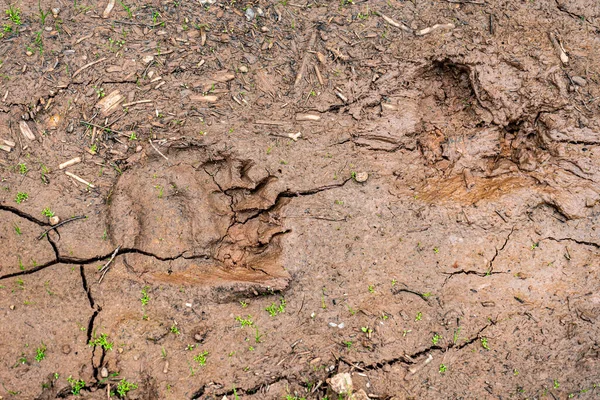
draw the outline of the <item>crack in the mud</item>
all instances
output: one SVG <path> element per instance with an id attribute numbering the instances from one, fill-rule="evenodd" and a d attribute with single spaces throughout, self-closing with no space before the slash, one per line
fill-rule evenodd
<path id="1" fill-rule="evenodd" d="M 0 276 L 0 280 L 6 279 L 18 276 L 29 275 L 57 264 L 80 265 L 86 265 L 110 258 L 114 252 L 112 250 L 109 254 L 83 259 L 67 257 L 61 257 L 59 254 L 57 258 L 46 263 L 27 270 L 10 273 Z M 160 261 L 172 261 L 180 258 L 191 259 L 205 258 L 208 256 L 204 254 L 199 254 L 190 256 L 186 256 L 187 250 L 184 252 L 175 256 L 169 257 L 161 257 L 155 254 L 143 250 L 132 248 L 126 248 L 124 249 L 120 249 L 118 256 L 128 254 L 140 254 L 145 256 L 152 257 Z M 58 253 L 58 249 L 54 250 Z"/>
<path id="2" fill-rule="evenodd" d="M 507 236 L 501 248 L 496 248 L 495 253 L 495 254 L 492 258 L 489 263 L 488 271 L 491 273 L 493 272 L 493 264 L 500 252 L 503 251 L 507 244 L 510 239 L 511 236 L 515 229 L 515 227 L 513 226 Z"/>
<path id="3" fill-rule="evenodd" d="M 540 241 L 549 240 L 551 240 L 557 242 L 569 241 L 582 245 L 591 246 L 600 249 L 600 245 L 599 243 L 586 241 L 570 238 L 563 238 L 545 237 L 547 238 L 540 239 Z"/>
<path id="4" fill-rule="evenodd" d="M 41 226 L 50 226 L 50 224 L 42 221 L 14 207 L 9 206 L 0 204 L 0 211 L 5 211 L 10 212 L 20 217 L 28 220 Z"/>

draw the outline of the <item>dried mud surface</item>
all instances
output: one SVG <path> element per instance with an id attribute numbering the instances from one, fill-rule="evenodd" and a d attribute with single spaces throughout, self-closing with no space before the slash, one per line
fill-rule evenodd
<path id="1" fill-rule="evenodd" d="M 256 2 L 122 0 L 103 18 L 107 1 L 4 2 L 2 14 L 4 30 L 0 43 L 0 144 L 11 152 L 0 150 L 0 399 L 108 398 L 155 399 L 332 399 L 330 379 L 340 372 L 352 373 L 354 398 L 411 399 L 597 398 L 600 394 L 600 122 L 600 8 L 594 0 L 479 1 L 475 0 L 406 1 Z M 44 208 L 64 221 L 80 216 L 52 230 Z M 11 6 L 20 9 L 20 27 L 3 12 Z M 138 386 L 127 393 L 117 391 L 124 379 Z M 83 160 L 62 170 L 58 165 L 77 156 Z M 84 381 L 77 397 L 68 379 Z M 92 184 L 74 181 L 65 170 Z M 58 6 L 58 16 L 43 14 Z M 20 133 L 31 129 L 33 141 Z"/>

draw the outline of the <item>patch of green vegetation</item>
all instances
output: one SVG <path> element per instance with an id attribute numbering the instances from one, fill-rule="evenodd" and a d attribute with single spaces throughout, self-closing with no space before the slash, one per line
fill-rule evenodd
<path id="1" fill-rule="evenodd" d="M 21 235 L 22 233 L 21 229 L 15 222 L 14 225 L 14 229 L 17 235 Z"/>
<path id="2" fill-rule="evenodd" d="M 148 303 L 150 299 L 148 293 L 148 289 L 150 289 L 150 287 L 148 286 L 144 286 L 141 291 L 141 295 L 142 295 L 140 299 L 142 306 L 146 306 Z"/>
<path id="3" fill-rule="evenodd" d="M 44 49 L 43 44 L 43 40 L 42 31 L 37 31 L 39 32 L 35 32 L 34 44 L 38 49 L 40 55 L 43 54 Z"/>
<path id="4" fill-rule="evenodd" d="M 441 338 L 442 340 L 442 336 L 436 333 L 433 337 L 432 340 L 433 345 L 437 345 L 439 342 Z"/>
<path id="5" fill-rule="evenodd" d="M 123 8 L 123 9 L 127 12 L 129 19 L 133 19 L 133 13 L 130 6 L 125 5 L 122 0 L 118 0 L 118 2 Z"/>
<path id="6" fill-rule="evenodd" d="M 125 398 L 128 393 L 129 392 L 138 388 L 138 385 L 132 382 L 127 381 L 126 379 L 123 379 L 118 383 L 117 388 L 117 393 L 120 397 Z"/>
<path id="7" fill-rule="evenodd" d="M 275 303 L 273 303 L 269 306 L 264 309 L 269 313 L 271 317 L 278 315 L 276 314 L 284 313 L 285 311 L 286 303 L 284 298 L 282 297 L 280 300 L 280 304 L 278 305 Z"/>
<path id="8" fill-rule="evenodd" d="M 259 334 L 259 331 L 257 327 L 255 327 L 255 341 L 257 344 L 262 342 L 262 336 L 263 335 Z"/>
<path id="9" fill-rule="evenodd" d="M 19 163 L 17 166 L 20 174 L 23 175 L 25 175 L 28 171 L 28 169 L 25 163 Z"/>
<path id="10" fill-rule="evenodd" d="M 10 5 L 8 9 L 5 12 L 9 19 L 16 25 L 22 25 L 21 14 L 21 10 L 15 6 L 14 5 Z"/>
<path id="11" fill-rule="evenodd" d="M 41 6 L 41 2 L 42 1 L 38 0 L 38 5 L 40 20 L 42 26 L 45 25 L 46 19 L 49 14 L 50 14 L 50 10 L 44 12 Z"/>
<path id="12" fill-rule="evenodd" d="M 28 193 L 24 192 L 18 192 L 16 196 L 15 201 L 18 204 L 20 204 L 25 201 L 28 200 Z"/>
<path id="13" fill-rule="evenodd" d="M 490 350 L 490 345 L 489 347 L 488 339 L 485 337 L 481 337 L 481 339 L 480 339 L 482 347 L 487 350 Z"/>
<path id="14" fill-rule="evenodd" d="M 173 324 L 170 329 L 170 332 L 175 334 L 178 335 L 180 334 L 180 331 L 176 324 Z"/>
<path id="15" fill-rule="evenodd" d="M 422 316 L 423 316 L 422 312 L 418 312 L 415 318 L 415 322 L 420 321 L 422 320 Z"/>
<path id="16" fill-rule="evenodd" d="M 374 285 L 369 285 L 368 288 L 369 293 L 375 293 L 375 289 Z"/>
<path id="17" fill-rule="evenodd" d="M 45 344 L 42 342 L 41 346 L 36 349 L 36 353 L 35 360 L 38 362 L 40 362 L 46 358 L 46 352 L 47 348 Z"/>
<path id="18" fill-rule="evenodd" d="M 204 366 L 205 365 L 207 360 L 207 355 L 208 357 L 209 353 L 208 351 L 202 351 L 204 352 L 200 353 L 193 358 L 200 366 Z"/>
<path id="19" fill-rule="evenodd" d="M 240 316 L 238 316 L 234 319 L 240 323 L 241 327 L 244 327 L 249 326 L 247 327 L 253 326 L 252 316 L 250 315 L 248 315 L 246 319 L 244 319 Z"/>
<path id="20" fill-rule="evenodd" d="M 73 376 L 68 376 L 67 380 L 71 386 L 71 393 L 74 395 L 80 395 L 80 391 L 84 388 L 86 384 L 85 381 L 81 380 L 76 380 L 71 377 Z"/>
<path id="21" fill-rule="evenodd" d="M 49 207 L 47 207 L 42 210 L 42 215 L 46 216 L 46 217 L 50 218 L 56 215 L 55 214 L 53 211 L 51 211 Z"/>
<path id="22" fill-rule="evenodd" d="M 439 369 L 439 373 L 442 374 L 446 372 L 447 370 L 447 366 L 444 364 L 440 364 Z"/>
<path id="23" fill-rule="evenodd" d="M 105 350 L 112 350 L 114 343 L 109 342 L 108 339 L 108 335 L 106 334 L 101 334 L 100 336 L 96 337 L 95 337 L 89 342 L 89 346 L 99 346 L 103 348 Z"/>

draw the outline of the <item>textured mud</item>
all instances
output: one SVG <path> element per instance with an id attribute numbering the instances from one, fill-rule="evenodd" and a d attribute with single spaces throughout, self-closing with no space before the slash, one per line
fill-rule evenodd
<path id="1" fill-rule="evenodd" d="M 105 2 L 15 2 L 21 13 L 20 29 L 2 12 L 4 31 L 0 43 L 0 143 L 13 149 L 0 152 L 0 399 L 75 398 L 72 380 L 83 380 L 80 398 L 189 399 L 253 398 L 258 399 L 334 399 L 329 379 L 341 371 L 352 373 L 354 398 L 594 398 L 600 396 L 600 237 L 600 109 L 600 7 L 592 0 L 479 1 L 229 2 L 119 0 L 105 19 Z M 67 223 L 53 230 L 42 210 L 47 208 Z M 138 386 L 124 395 L 116 391 L 123 379 Z M 58 165 L 76 156 L 83 160 L 61 171 Z M 61 9 L 42 24 L 40 10 Z M 34 141 L 22 135 L 23 123 L 34 133 Z M 63 172 L 73 173 L 94 187 L 76 181 Z M 445 24 L 424 35 L 422 29 Z M 99 345 L 103 334 L 111 346 Z"/>

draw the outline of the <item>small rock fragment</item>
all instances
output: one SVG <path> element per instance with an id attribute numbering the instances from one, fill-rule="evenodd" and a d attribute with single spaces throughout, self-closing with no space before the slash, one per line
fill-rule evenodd
<path id="1" fill-rule="evenodd" d="M 269 32 L 269 28 L 265 26 L 263 26 L 262 28 L 261 26 L 261 30 L 264 34 L 265 33 Z"/>
<path id="2" fill-rule="evenodd" d="M 103 378 L 107 378 L 109 374 L 108 373 L 108 369 L 105 367 L 104 366 L 101 370 L 101 377 Z"/>
<path id="3" fill-rule="evenodd" d="M 587 81 L 582 77 L 578 76 L 574 76 L 571 78 L 573 82 L 574 83 L 579 86 L 583 87 L 587 85 Z"/>
<path id="4" fill-rule="evenodd" d="M 12 310 L 16 309 L 15 308 L 15 305 L 11 305 L 8 307 Z"/>
<path id="5" fill-rule="evenodd" d="M 345 327 L 345 323 L 343 322 L 339 324 L 338 323 L 338 328 L 341 329 L 343 329 Z"/>
<path id="6" fill-rule="evenodd" d="M 367 172 L 360 172 L 355 175 L 355 181 L 359 183 L 362 183 L 367 181 L 369 176 Z"/>
<path id="7" fill-rule="evenodd" d="M 331 378 L 326 381 L 330 385 L 331 390 L 338 394 L 347 394 L 351 393 L 353 388 L 351 376 L 349 373 L 340 373 L 335 375 Z"/>
<path id="8" fill-rule="evenodd" d="M 256 14 L 253 8 L 249 7 L 246 10 L 245 15 L 248 21 L 252 21 L 255 18 Z"/>
<path id="9" fill-rule="evenodd" d="M 331 322 L 327 324 L 331 327 L 336 327 L 339 325 L 335 324 L 337 323 Z"/>
<path id="10" fill-rule="evenodd" d="M 166 361 L 165 362 L 163 370 L 163 373 L 166 374 L 168 373 L 169 366 L 169 362 L 168 360 Z"/>
<path id="11" fill-rule="evenodd" d="M 58 16 L 60 12 L 60 8 L 52 8 L 52 13 L 54 18 L 58 18 Z"/>
<path id="12" fill-rule="evenodd" d="M 245 66 L 243 65 L 239 67 L 239 71 L 243 73 L 247 73 L 248 72 L 248 68 Z"/>
<path id="13" fill-rule="evenodd" d="M 31 141 L 35 140 L 35 136 L 32 131 L 31 129 L 25 121 L 20 121 L 19 125 L 22 135 L 26 138 Z"/>
<path id="14" fill-rule="evenodd" d="M 49 218 L 49 221 L 52 226 L 56 225 L 60 222 L 60 218 L 57 216 L 53 216 Z"/>

